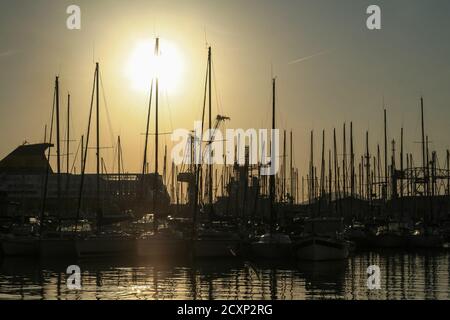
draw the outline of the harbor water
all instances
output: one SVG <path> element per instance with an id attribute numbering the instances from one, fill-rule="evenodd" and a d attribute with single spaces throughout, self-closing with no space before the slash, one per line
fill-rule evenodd
<path id="1" fill-rule="evenodd" d="M 434 299 L 450 300 L 450 252 L 441 250 L 429 252 L 358 252 L 345 260 L 328 262 L 310 262 L 248 261 L 236 259 L 226 260 L 184 260 L 100 259 L 80 261 L 69 259 L 65 261 L 33 260 L 14 258 L 2 258 L 0 270 L 0 299 L 132 299 L 160 300 L 165 299 L 210 299 L 233 300 L 241 299 L 252 300 L 258 299 L 269 300 L 273 299 L 292 300 L 327 299 L 363 300 Z M 79 265 L 81 272 L 81 290 L 68 290 L 66 269 L 70 265 Z M 380 289 L 369 289 L 367 284 L 369 275 L 366 269 L 371 265 L 377 265 L 380 269 Z"/>

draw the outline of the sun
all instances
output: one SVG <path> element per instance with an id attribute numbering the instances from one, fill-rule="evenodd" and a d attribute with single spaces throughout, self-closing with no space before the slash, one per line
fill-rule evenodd
<path id="1" fill-rule="evenodd" d="M 141 92 L 150 90 L 151 81 L 156 77 L 159 79 L 159 86 L 160 90 L 165 91 L 172 94 L 176 92 L 182 77 L 184 66 L 182 56 L 176 45 L 171 42 L 164 39 L 159 39 L 159 55 L 155 55 L 155 39 L 141 40 L 136 44 L 130 55 L 125 67 L 125 73 L 130 82 L 133 89 Z"/>

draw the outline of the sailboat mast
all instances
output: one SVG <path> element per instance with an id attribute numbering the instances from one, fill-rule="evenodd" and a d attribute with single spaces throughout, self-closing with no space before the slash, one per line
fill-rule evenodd
<path id="1" fill-rule="evenodd" d="M 338 210 L 338 203 L 339 197 L 338 192 L 339 194 L 338 185 L 338 178 L 339 180 L 337 169 L 338 171 L 337 164 L 338 163 L 337 156 L 337 148 L 336 135 L 336 131 L 334 128 L 333 133 L 333 140 L 334 160 L 334 179 L 335 177 L 334 186 L 335 197 L 336 211 L 337 214 Z"/>
<path id="2" fill-rule="evenodd" d="M 387 116 L 386 109 L 384 109 L 384 169 L 385 173 L 384 190 L 383 199 L 386 200 L 388 188 L 388 181 L 387 154 Z"/>
<path id="3" fill-rule="evenodd" d="M 67 155 L 66 160 L 66 169 L 68 175 L 70 173 L 70 169 L 69 166 L 70 166 L 69 162 L 70 158 L 69 159 L 70 149 L 70 107 L 71 97 L 69 92 L 68 96 L 67 109 L 67 135 L 66 140 L 67 138 L 66 145 L 66 151 Z"/>
<path id="4" fill-rule="evenodd" d="M 293 173 L 294 175 L 293 162 L 293 134 L 291 129 L 290 134 L 290 190 L 291 198 L 293 199 L 295 198 L 294 191 L 294 180 Z"/>
<path id="5" fill-rule="evenodd" d="M 401 142 L 400 161 L 400 168 L 401 172 L 400 181 L 400 187 L 401 207 L 401 219 L 403 219 L 404 213 L 404 205 L 403 198 L 404 194 L 403 187 L 404 171 L 404 149 L 403 151 L 404 143 L 404 135 L 403 126 L 401 129 Z"/>
<path id="6" fill-rule="evenodd" d="M 347 163 L 346 140 L 346 125 L 344 122 L 343 129 L 343 160 L 342 165 L 343 163 L 343 198 L 347 197 L 346 196 L 347 188 Z"/>
<path id="7" fill-rule="evenodd" d="M 208 49 L 208 79 L 209 77 L 208 86 L 208 119 L 209 139 L 210 147 L 211 149 L 212 129 L 212 57 L 211 46 Z M 212 216 L 213 207 L 212 209 L 213 201 L 213 180 L 212 171 L 213 169 L 212 162 L 211 160 L 208 166 L 208 201 L 210 205 L 210 213 Z"/>
<path id="8" fill-rule="evenodd" d="M 69 195 L 70 167 L 70 160 L 70 114 L 70 93 L 68 94 L 67 107 L 67 122 L 66 151 L 67 155 L 66 156 L 66 174 L 67 172 L 66 180 L 66 184 L 65 197 L 66 215 L 68 215 L 69 207 L 68 203 L 69 199 Z"/>
<path id="9" fill-rule="evenodd" d="M 58 217 L 60 218 L 60 214 L 61 188 L 61 156 L 60 149 L 61 151 L 60 140 L 60 120 L 59 87 L 59 77 L 57 76 L 55 81 L 56 101 L 56 118 L 57 152 L 57 195 L 58 207 L 57 205 L 58 213 Z"/>
<path id="10" fill-rule="evenodd" d="M 269 177 L 270 199 L 270 230 L 271 234 L 273 233 L 275 228 L 274 223 L 275 225 L 276 219 L 274 209 L 275 187 L 275 174 L 271 172 Z M 276 122 L 276 112 L 275 114 L 276 106 L 276 78 L 273 78 L 272 81 L 272 137 L 274 137 L 274 134 Z M 275 165 L 272 162 L 276 161 L 275 159 L 276 155 L 273 152 L 275 148 L 271 147 L 271 165 Z M 271 140 L 272 147 L 276 141 Z"/>
<path id="11" fill-rule="evenodd" d="M 84 135 L 82 135 L 81 138 L 80 159 L 80 173 L 83 167 L 84 155 Z"/>
<path id="12" fill-rule="evenodd" d="M 351 165 L 350 163 L 351 169 L 351 177 L 350 181 L 351 187 L 350 186 L 351 192 L 351 197 L 350 208 L 351 214 L 352 216 L 353 199 L 355 195 L 355 181 L 354 177 L 355 173 L 354 162 L 354 158 L 353 139 L 353 125 L 351 121 L 350 123 L 350 157 Z"/>
<path id="13" fill-rule="evenodd" d="M 427 176 L 426 171 L 426 162 L 425 143 L 425 138 L 424 119 L 424 107 L 423 98 L 422 96 L 420 100 L 421 104 L 421 126 L 422 146 L 422 167 L 424 178 L 424 194 L 428 194 L 427 182 L 426 180 Z"/>
<path id="14" fill-rule="evenodd" d="M 308 190 L 309 204 L 313 204 L 312 203 L 314 196 L 313 192 L 315 188 L 314 185 L 314 143 L 313 139 L 314 139 L 313 131 L 311 131 L 310 138 L 310 166 L 309 179 L 307 179 L 308 186 Z"/>
<path id="15" fill-rule="evenodd" d="M 447 196 L 450 196 L 450 150 L 447 149 L 446 154 L 446 159 L 447 175 L 446 173 L 447 179 Z"/>
<path id="16" fill-rule="evenodd" d="M 100 122 L 99 99 L 99 64 L 97 61 L 96 66 L 96 105 L 96 200 L 97 222 L 97 230 L 99 230 L 100 224 L 101 215 L 100 208 Z"/>
<path id="17" fill-rule="evenodd" d="M 122 152 L 120 134 L 118 137 L 117 147 L 118 165 L 118 176 L 119 192 L 119 196 L 121 199 L 122 195 L 122 189 L 121 174 L 122 170 L 121 166 L 122 160 Z"/>
<path id="18" fill-rule="evenodd" d="M 284 201 L 286 192 L 286 130 L 284 130 L 283 135 L 283 170 L 282 175 L 283 173 L 282 186 L 282 193 L 280 199 L 282 201 Z"/>
<path id="19" fill-rule="evenodd" d="M 325 196 L 325 130 L 323 130 L 322 139 L 322 144 L 321 163 L 321 168 L 320 187 L 320 193 L 319 208 L 323 197 Z M 319 212 L 320 214 L 320 209 Z"/>
<path id="20" fill-rule="evenodd" d="M 329 149 L 328 158 L 328 187 L 329 209 L 331 209 L 333 199 L 332 198 L 332 160 L 331 149 Z"/>
<path id="21" fill-rule="evenodd" d="M 369 202 L 370 205 L 371 203 L 371 190 L 370 163 L 369 143 L 369 134 L 367 130 L 366 133 L 366 155 L 365 159 L 366 163 L 366 196 Z"/>
<path id="22" fill-rule="evenodd" d="M 158 165 L 159 137 L 159 116 L 158 112 L 159 106 L 159 76 L 158 74 L 155 80 L 155 88 L 156 92 L 155 93 L 155 172 L 155 182 L 154 186 L 155 188 L 154 193 L 156 189 L 156 181 L 158 174 Z M 159 38 L 156 38 L 155 55 L 159 57 Z"/>
<path id="23" fill-rule="evenodd" d="M 50 132 L 49 137 L 48 148 L 46 168 L 44 182 L 43 197 L 42 206 L 39 219 L 40 221 L 39 232 L 40 238 L 42 235 L 42 231 L 45 223 L 44 220 L 44 216 L 46 207 L 48 188 L 48 182 L 50 170 L 50 165 L 51 145 L 53 130 L 54 117 L 56 100 L 56 85 L 54 89 L 51 117 Z"/>

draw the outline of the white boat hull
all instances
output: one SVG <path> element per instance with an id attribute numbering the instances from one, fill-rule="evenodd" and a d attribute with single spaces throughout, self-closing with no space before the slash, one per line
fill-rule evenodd
<path id="1" fill-rule="evenodd" d="M 345 241 L 338 240 L 319 237 L 312 237 L 299 241 L 296 245 L 296 254 L 298 259 L 304 260 L 317 261 L 337 260 L 346 259 L 349 255 L 349 244 Z"/>

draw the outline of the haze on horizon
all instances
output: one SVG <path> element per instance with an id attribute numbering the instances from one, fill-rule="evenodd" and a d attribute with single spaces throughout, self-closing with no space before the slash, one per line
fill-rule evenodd
<path id="1" fill-rule="evenodd" d="M 366 130 L 370 131 L 371 151 L 375 152 L 375 143 L 383 141 L 383 98 L 388 111 L 388 140 L 399 139 L 401 125 L 405 131 L 405 152 L 412 152 L 419 163 L 420 118 L 419 99 L 422 94 L 425 100 L 426 130 L 432 142 L 430 146 L 442 158 L 449 147 L 450 85 L 450 45 L 447 39 L 450 32 L 450 2 L 443 0 L 429 2 L 417 0 L 378 1 L 284 0 L 208 1 L 204 0 L 154 1 L 143 0 L 123 1 L 116 0 L 76 1 L 41 0 L 31 1 L 0 0 L 0 124 L 1 128 L 0 157 L 4 157 L 25 140 L 31 143 L 43 141 L 45 124 L 50 122 L 51 108 L 55 75 L 60 75 L 62 119 L 65 119 L 66 93 L 70 91 L 72 99 L 72 113 L 73 153 L 86 129 L 95 62 L 99 60 L 104 91 L 102 98 L 102 143 L 106 148 L 114 145 L 117 135 L 121 136 L 126 171 L 139 172 L 142 159 L 148 91 L 136 91 L 126 73 L 127 62 L 139 43 L 159 36 L 175 45 L 184 66 L 176 89 L 161 93 L 160 130 L 166 133 L 176 128 L 192 128 L 194 121 L 200 119 L 207 54 L 206 42 L 213 47 L 214 89 L 213 111 L 231 117 L 230 128 L 264 128 L 270 126 L 271 90 L 271 76 L 277 76 L 277 127 L 294 131 L 295 161 L 302 175 L 308 168 L 310 129 L 315 131 L 317 155 L 322 128 L 327 131 L 326 149 L 330 148 L 332 129 L 336 127 L 340 149 L 343 123 L 353 121 L 356 154 L 363 152 Z M 377 3 L 382 9 L 382 30 L 371 31 L 366 28 L 366 7 Z M 80 5 L 82 15 L 82 26 L 80 31 L 66 29 L 66 7 L 72 4 Z M 110 169 L 113 161 L 113 148 L 102 152 Z M 170 136 L 161 136 L 161 145 L 170 144 Z M 149 159 L 153 159 L 153 145 L 150 139 Z M 92 152 L 89 170 L 95 169 Z M 62 136 L 65 131 L 65 120 L 62 120 Z"/>

